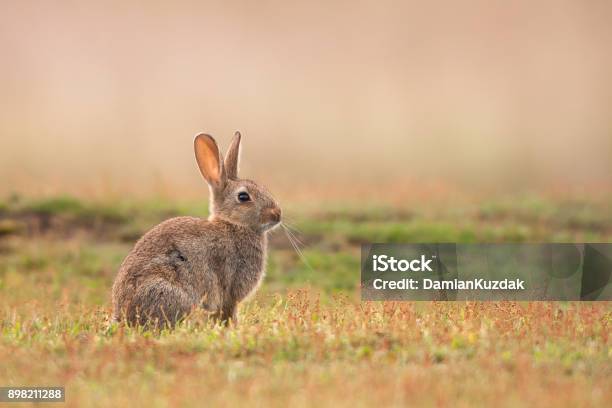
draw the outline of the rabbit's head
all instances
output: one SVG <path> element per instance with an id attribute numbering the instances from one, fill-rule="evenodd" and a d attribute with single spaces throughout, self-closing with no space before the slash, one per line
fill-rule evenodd
<path id="1" fill-rule="evenodd" d="M 194 144 L 196 159 L 202 175 L 209 185 L 211 194 L 210 205 L 211 220 L 218 219 L 260 231 L 266 231 L 278 225 L 281 220 L 281 210 L 278 204 L 268 191 L 260 185 L 250 180 L 238 179 L 238 171 L 241 136 L 237 131 L 223 160 L 216 142 L 209 134 L 199 134 L 195 137 Z"/>

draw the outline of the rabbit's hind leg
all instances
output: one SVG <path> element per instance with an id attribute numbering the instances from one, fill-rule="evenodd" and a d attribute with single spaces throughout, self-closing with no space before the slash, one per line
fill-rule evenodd
<path id="1" fill-rule="evenodd" d="M 221 321 L 227 326 L 231 325 L 236 326 L 238 325 L 237 312 L 238 304 L 234 302 L 224 305 L 221 314 Z"/>
<path id="2" fill-rule="evenodd" d="M 191 311 L 194 306 L 194 303 L 183 289 L 174 285 L 162 278 L 155 278 L 140 286 L 137 290 L 128 309 L 127 314 L 128 321 L 132 324 L 138 324 L 146 326 L 154 326 L 159 328 L 168 327 L 174 327 L 177 321 L 181 319 Z"/>

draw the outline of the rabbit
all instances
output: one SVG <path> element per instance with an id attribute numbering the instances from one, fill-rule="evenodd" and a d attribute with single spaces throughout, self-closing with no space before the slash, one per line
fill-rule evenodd
<path id="1" fill-rule="evenodd" d="M 112 288 L 113 321 L 127 320 L 127 324 L 152 325 L 159 327 L 174 327 L 177 322 L 195 308 L 201 308 L 226 324 L 237 324 L 237 307 L 242 300 L 257 290 L 264 276 L 267 252 L 267 233 L 281 223 L 281 207 L 266 189 L 253 181 L 238 178 L 241 135 L 237 131 L 223 160 L 216 142 L 209 134 L 198 134 L 193 141 L 197 164 L 203 177 L 208 184 L 210 193 L 210 214 L 208 219 L 185 216 L 169 219 L 154 227 L 140 238 L 121 265 Z"/>

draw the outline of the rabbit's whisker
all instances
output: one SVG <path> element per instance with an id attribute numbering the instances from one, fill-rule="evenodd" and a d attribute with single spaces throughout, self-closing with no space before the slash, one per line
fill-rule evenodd
<path id="1" fill-rule="evenodd" d="M 293 238 L 302 246 L 305 246 L 305 244 L 299 237 L 300 234 L 301 236 L 301 232 L 295 227 L 287 222 L 284 221 L 283 224 L 286 230 L 287 230 L 292 233 Z"/>
<path id="2" fill-rule="evenodd" d="M 285 230 L 287 234 L 290 234 L 293 239 L 300 247 L 304 247 L 306 246 L 304 242 L 297 236 L 295 232 L 290 230 L 291 229 L 287 229 Z"/>
<path id="3" fill-rule="evenodd" d="M 295 250 L 299 257 L 306 266 L 313 272 L 314 272 L 314 270 L 307 260 L 301 249 L 300 249 L 298 245 L 295 241 L 295 237 L 293 234 L 283 222 L 281 225 L 286 234 L 287 237 L 294 250 Z"/>
<path id="4" fill-rule="evenodd" d="M 286 230 L 285 228 L 287 234 L 290 235 L 293 240 L 293 241 L 297 243 L 299 247 L 305 247 L 305 244 L 301 241 L 293 230 L 288 226 L 287 226 Z"/>

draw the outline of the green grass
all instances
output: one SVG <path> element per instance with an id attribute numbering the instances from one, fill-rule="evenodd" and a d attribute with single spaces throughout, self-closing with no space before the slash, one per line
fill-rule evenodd
<path id="1" fill-rule="evenodd" d="M 111 284 L 120 263 L 142 233 L 165 218 L 180 215 L 206 216 L 207 202 L 176 202 L 162 199 L 89 201 L 66 197 L 39 199 L 9 197 L 0 210 L 0 385 L 66 385 L 68 406 L 196 406 L 200 405 L 321 406 L 405 405 L 606 406 L 612 403 L 611 303 L 371 303 L 358 301 L 360 242 L 463 242 L 612 241 L 610 200 L 595 201 L 527 196 L 459 206 L 425 204 L 413 207 L 343 204 L 302 207 L 286 211 L 306 245 L 302 248 L 306 262 L 297 255 L 279 229 L 272 236 L 267 278 L 255 298 L 241 307 L 239 327 L 221 328 L 196 312 L 174 331 L 158 333 L 109 323 Z"/>

